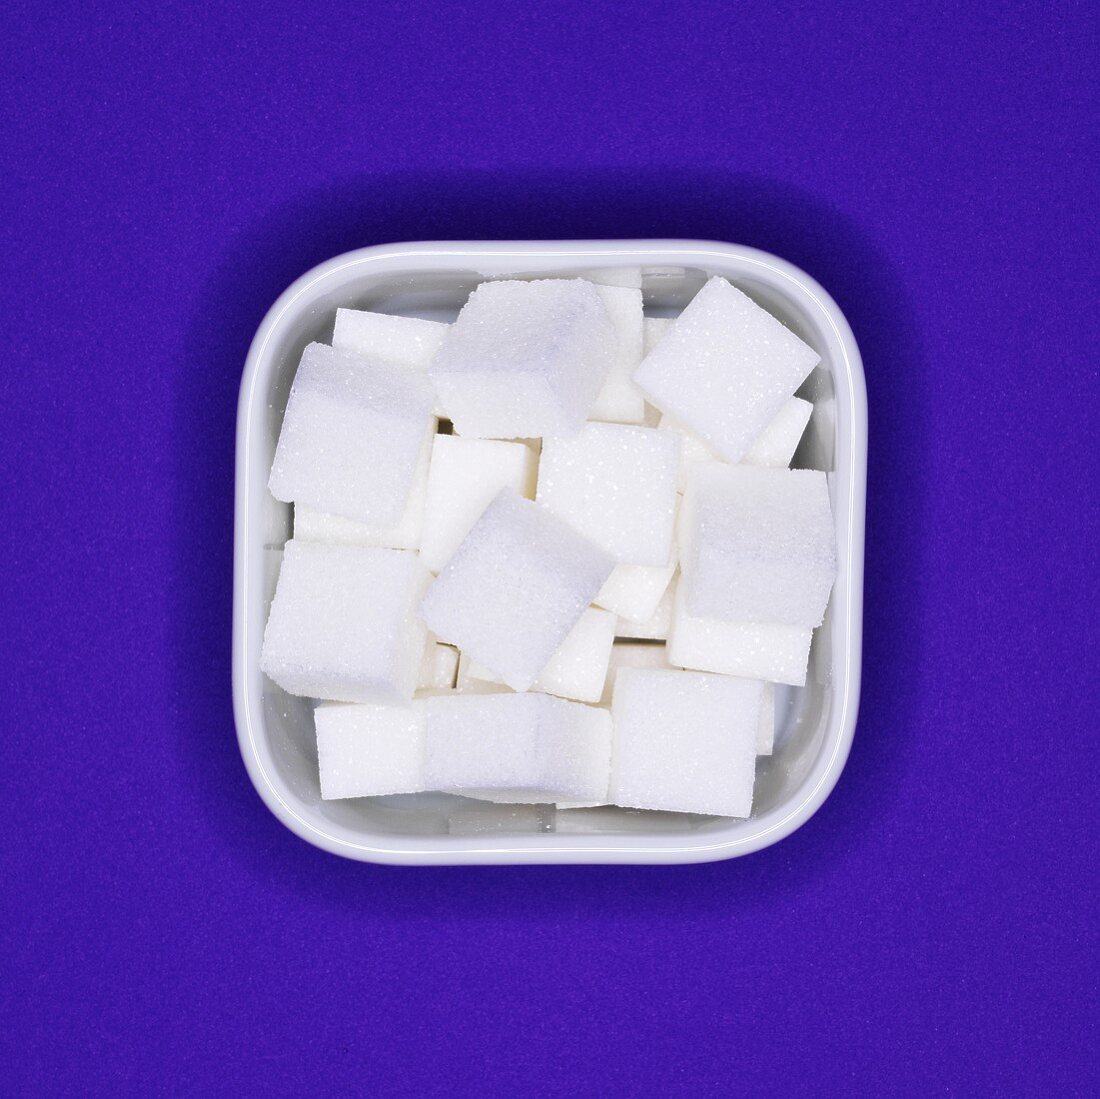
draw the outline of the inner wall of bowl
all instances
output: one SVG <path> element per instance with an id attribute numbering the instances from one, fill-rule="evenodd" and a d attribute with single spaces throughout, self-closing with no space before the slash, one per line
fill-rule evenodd
<path id="1" fill-rule="evenodd" d="M 729 831 L 729 819 L 611 808 L 559 811 L 549 806 L 503 806 L 439 793 L 329 801 L 320 798 L 311 700 L 291 696 L 263 676 L 263 716 L 273 761 L 290 792 L 338 827 L 384 835 L 511 834 L 550 832 L 603 834 Z M 367 273 L 333 290 L 329 296 L 316 301 L 298 326 L 282 334 L 266 397 L 265 468 L 270 466 L 294 372 L 304 347 L 312 341 L 330 342 L 337 307 L 350 307 L 451 322 L 472 290 L 487 276 L 472 270 L 436 272 L 403 277 Z M 830 624 L 827 617 L 825 626 L 815 632 L 806 687 L 777 688 L 775 750 L 771 757 L 758 757 L 753 808 L 753 819 L 781 806 L 810 770 L 822 746 L 829 716 Z M 837 429 L 833 379 L 824 363 L 813 371 L 797 394 L 815 404 L 812 418 L 792 464 L 796 467 L 833 471 Z M 674 316 L 702 286 L 709 274 L 698 268 L 644 268 L 643 291 L 647 316 Z M 284 543 L 292 533 L 292 511 L 264 492 L 264 622 L 274 592 Z M 735 284 L 824 355 L 825 347 L 812 322 L 768 286 L 738 278 Z M 585 273 L 526 269 L 520 274 L 527 278 Z"/>

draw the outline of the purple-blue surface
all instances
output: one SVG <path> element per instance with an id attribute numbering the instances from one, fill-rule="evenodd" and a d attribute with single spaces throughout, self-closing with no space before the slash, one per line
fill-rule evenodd
<path id="1" fill-rule="evenodd" d="M 548 5 L 204 5 L 199 8 L 7 4 L 3 16 L 3 423 L 0 450 L 7 583 L 0 612 L 5 655 L 0 920 L 0 1092 L 7 1094 L 262 1094 L 499 1095 L 1096 1094 L 1097 939 L 1093 908 L 1097 728 L 1092 585 L 1096 528 L 1097 10 L 1083 3 L 743 7 L 695 3 Z M 698 236 L 761 246 L 800 264 L 835 294 L 865 354 L 871 420 L 864 694 L 853 753 L 836 790 L 814 820 L 775 848 L 741 860 L 690 868 L 390 869 L 344 862 L 296 840 L 260 803 L 237 756 L 229 680 L 234 415 L 240 369 L 252 334 L 273 298 L 314 263 L 356 246 L 408 238 Z"/>

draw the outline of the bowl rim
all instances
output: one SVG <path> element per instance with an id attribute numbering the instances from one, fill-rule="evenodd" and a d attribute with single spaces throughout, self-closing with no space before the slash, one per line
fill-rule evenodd
<path id="1" fill-rule="evenodd" d="M 810 819 L 830 794 L 845 766 L 854 734 L 859 701 L 861 670 L 867 422 L 865 379 L 860 354 L 848 322 L 829 294 L 805 272 L 773 254 L 745 246 L 702 240 L 454 241 L 393 243 L 362 248 L 338 255 L 303 274 L 275 301 L 260 324 L 247 355 L 240 388 L 236 432 L 232 670 L 234 714 L 240 751 L 251 781 L 270 811 L 297 836 L 326 851 L 361 861 L 409 865 L 556 863 L 697 863 L 743 855 L 777 843 Z M 541 258 L 565 268 L 569 259 L 584 267 L 674 266 L 708 268 L 708 262 L 736 265 L 819 316 L 837 354 L 831 363 L 836 401 L 845 400 L 850 432 L 836 438 L 836 469 L 847 468 L 844 554 L 836 591 L 842 591 L 844 652 L 832 651 L 833 666 L 842 665 L 842 697 L 831 708 L 825 743 L 793 797 L 757 819 L 758 829 L 722 840 L 721 833 L 670 833 L 671 840 L 659 842 L 659 833 L 592 835 L 545 833 L 491 836 L 411 836 L 364 833 L 362 843 L 333 823 L 310 820 L 273 765 L 258 691 L 259 669 L 250 667 L 249 595 L 263 579 L 255 574 L 265 549 L 257 514 L 266 484 L 252 468 L 257 415 L 258 382 L 270 371 L 273 339 L 298 319 L 309 297 L 323 284 L 367 266 L 408 262 L 408 273 L 457 268 L 462 260 L 476 270 L 478 258 L 502 261 L 513 257 L 528 268 Z"/>

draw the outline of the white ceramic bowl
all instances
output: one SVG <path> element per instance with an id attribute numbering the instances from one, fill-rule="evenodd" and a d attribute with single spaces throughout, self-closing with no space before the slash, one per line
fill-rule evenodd
<path id="1" fill-rule="evenodd" d="M 638 239 L 631 241 L 459 242 L 396 244 L 362 249 L 335 258 L 302 276 L 274 304 L 255 336 L 245 366 L 239 398 L 235 532 L 233 691 L 239 744 L 249 774 L 262 799 L 288 828 L 320 848 L 358 860 L 411 864 L 502 863 L 687 863 L 743 855 L 776 842 L 805 822 L 826 799 L 844 767 L 854 731 L 860 686 L 867 399 L 860 356 L 848 324 L 832 299 L 805 273 L 768 253 L 724 243 Z M 815 634 L 807 686 L 778 690 L 775 753 L 758 759 L 753 815 L 745 820 L 609 809 L 557 813 L 550 807 L 507 807 L 436 794 L 323 802 L 320 796 L 310 701 L 284 693 L 259 671 L 261 640 L 283 545 L 290 533 L 290 508 L 272 498 L 265 488 L 289 387 L 302 350 L 308 342 L 330 340 L 336 308 L 342 305 L 450 321 L 479 280 L 501 277 L 561 276 L 601 268 L 641 266 L 647 313 L 673 313 L 687 303 L 709 275 L 724 275 L 814 346 L 823 360 L 798 392 L 816 406 L 793 465 L 828 470 L 836 522 L 839 574 L 824 625 Z"/>

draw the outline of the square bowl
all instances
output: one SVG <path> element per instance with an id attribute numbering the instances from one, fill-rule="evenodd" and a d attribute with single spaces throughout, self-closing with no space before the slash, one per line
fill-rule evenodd
<path id="1" fill-rule="evenodd" d="M 824 290 L 801 270 L 765 252 L 724 243 L 670 240 L 426 242 L 365 248 L 336 257 L 302 276 L 272 306 L 251 344 L 241 384 L 237 425 L 232 678 L 239 746 L 251 780 L 268 807 L 292 831 L 320 848 L 357 860 L 406 864 L 515 863 L 688 863 L 739 856 L 775 843 L 807 820 L 829 795 L 845 764 L 854 732 L 860 683 L 866 458 L 866 392 L 860 356 L 846 319 Z M 575 276 L 602 270 L 640 268 L 647 315 L 675 315 L 712 274 L 726 277 L 815 348 L 822 360 L 797 392 L 815 406 L 793 466 L 827 471 L 836 525 L 839 573 L 824 623 L 814 634 L 806 687 L 777 689 L 775 753 L 758 757 L 752 816 L 742 820 L 622 809 L 556 810 L 551 806 L 501 806 L 437 793 L 323 802 L 320 795 L 311 701 L 286 694 L 260 672 L 260 646 L 284 544 L 290 535 L 292 509 L 267 493 L 267 480 L 294 371 L 306 343 L 330 340 L 336 308 L 351 307 L 451 321 L 476 283 L 488 279 Z"/>

